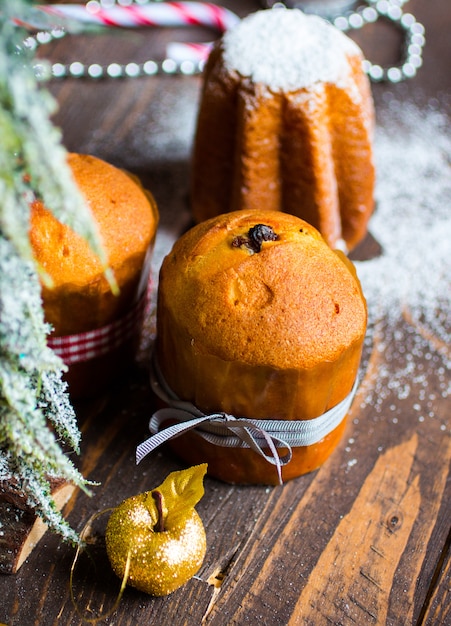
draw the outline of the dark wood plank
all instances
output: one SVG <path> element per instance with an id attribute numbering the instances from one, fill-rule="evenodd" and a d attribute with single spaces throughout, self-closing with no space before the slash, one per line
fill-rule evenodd
<path id="1" fill-rule="evenodd" d="M 47 530 L 47 527 L 40 518 L 36 516 L 34 511 L 28 504 L 24 493 L 16 488 L 12 482 L 6 481 L 0 484 L 0 574 L 15 574 L 40 540 Z M 73 485 L 62 480 L 50 480 L 52 499 L 60 511 L 73 494 L 75 489 Z"/>
<path id="2" fill-rule="evenodd" d="M 446 546 L 446 550 L 443 551 L 443 558 L 439 561 L 436 574 L 432 577 L 430 588 L 431 593 L 429 602 L 424 606 L 424 610 L 420 617 L 419 623 L 429 626 L 433 626 L 436 624 L 449 624 L 451 620 L 451 605 L 449 601 L 449 591 L 451 587 L 451 570 L 450 547 L 451 541 L 449 537 Z"/>

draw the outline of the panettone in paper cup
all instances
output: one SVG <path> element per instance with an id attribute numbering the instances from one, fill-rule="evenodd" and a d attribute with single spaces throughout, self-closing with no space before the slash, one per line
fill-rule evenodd
<path id="1" fill-rule="evenodd" d="M 153 362 L 153 387 L 167 405 L 153 416 L 150 426 L 154 436 L 138 448 L 138 460 L 157 444 L 168 440 L 177 454 L 189 464 L 207 462 L 209 474 L 230 483 L 277 484 L 318 468 L 338 444 L 345 426 L 345 418 L 355 391 L 367 320 L 366 303 L 353 265 L 341 252 L 332 250 L 314 228 L 300 218 L 277 211 L 242 210 L 213 218 L 196 226 L 182 236 L 165 259 L 160 272 L 157 317 L 157 336 Z"/>
<path id="2" fill-rule="evenodd" d="M 83 194 L 97 224 L 108 260 L 119 288 L 119 294 L 114 294 L 105 276 L 102 264 L 87 242 L 67 226 L 62 224 L 38 201 L 32 205 L 30 238 L 36 260 L 51 279 L 51 285 L 42 284 L 43 303 L 46 321 L 54 328 L 48 343 L 62 358 L 68 367 L 66 376 L 71 396 L 77 398 L 93 396 L 103 391 L 129 367 L 138 346 L 150 275 L 150 263 L 158 221 L 158 210 L 154 199 L 135 177 L 93 156 L 70 153 L 68 159 L 75 181 Z"/>

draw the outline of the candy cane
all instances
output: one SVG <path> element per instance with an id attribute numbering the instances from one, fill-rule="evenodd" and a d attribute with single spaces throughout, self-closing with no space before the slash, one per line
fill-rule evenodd
<path id="1" fill-rule="evenodd" d="M 238 16 L 229 10 L 211 3 L 189 2 L 163 2 L 161 3 L 152 3 L 141 6 L 137 5 L 123 6 L 115 5 L 109 8 L 103 8 L 99 5 L 90 3 L 86 5 L 59 4 L 48 6 L 38 6 L 39 10 L 51 15 L 73 19 L 85 23 L 101 25 L 112 27 L 167 27 L 190 26 L 204 26 L 213 28 L 222 33 L 234 25 L 239 21 Z"/>
<path id="2" fill-rule="evenodd" d="M 231 11 L 212 3 L 186 2 L 167 2 L 151 3 L 143 6 L 135 5 L 124 6 L 114 5 L 108 8 L 103 8 L 98 2 L 89 2 L 85 5 L 73 4 L 40 5 L 36 8 L 48 15 L 77 21 L 81 23 L 113 27 L 131 28 L 140 27 L 165 27 L 200 26 L 212 28 L 222 33 L 232 27 L 239 21 L 239 17 Z M 211 49 L 212 43 L 183 43 L 171 42 L 166 49 L 170 58 L 179 63 L 184 61 L 195 62 L 201 62 L 205 60 Z"/>

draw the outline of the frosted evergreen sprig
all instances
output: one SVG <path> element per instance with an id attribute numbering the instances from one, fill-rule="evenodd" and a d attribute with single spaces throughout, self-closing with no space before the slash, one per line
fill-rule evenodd
<path id="1" fill-rule="evenodd" d="M 67 446 L 75 451 L 79 451 L 80 436 L 74 411 L 69 401 L 66 389 L 67 385 L 62 380 L 63 363 L 46 345 L 46 336 L 48 328 L 44 321 L 38 276 L 32 264 L 20 257 L 12 244 L 0 234 L 0 458 L 0 481 L 12 481 L 22 489 L 30 506 L 34 507 L 50 527 L 59 532 L 66 539 L 74 541 L 76 534 L 57 510 L 51 496 L 49 478 L 54 477 L 62 478 L 86 491 L 88 484 L 64 452 L 57 437 Z"/>
<path id="2" fill-rule="evenodd" d="M 51 123 L 50 117 L 55 110 L 55 103 L 49 93 L 38 85 L 32 69 L 32 52 L 22 45 L 27 33 L 12 22 L 12 17 L 26 22 L 32 4 L 30 0 L 17 0 L 0 3 L 0 482 L 22 492 L 28 502 L 51 528 L 70 541 L 77 541 L 77 535 L 57 509 L 51 493 L 50 478 L 62 478 L 88 492 L 90 484 L 79 472 L 64 449 L 79 451 L 80 433 L 62 376 L 64 364 L 47 346 L 49 326 L 45 323 L 41 297 L 40 280 L 46 278 L 35 264 L 29 239 L 30 205 L 34 199 L 40 199 L 59 221 L 70 226 L 84 238 L 102 261 L 106 263 L 99 235 L 84 200 L 72 178 L 59 132 Z"/>
<path id="3" fill-rule="evenodd" d="M 20 373 L 21 378 L 29 384 L 35 396 L 32 402 L 38 401 L 38 409 L 45 412 L 59 436 L 65 440 L 74 450 L 79 451 L 80 436 L 74 412 L 66 393 L 66 384 L 61 381 L 61 374 L 65 367 L 60 359 L 47 345 L 46 339 L 49 327 L 44 321 L 38 277 L 32 264 L 23 260 L 17 253 L 11 243 L 0 234 L 0 325 L 0 385 L 5 385 L 1 398 L 15 387 L 5 386 L 8 375 Z M 24 391 L 21 387 L 17 395 L 24 400 Z"/>

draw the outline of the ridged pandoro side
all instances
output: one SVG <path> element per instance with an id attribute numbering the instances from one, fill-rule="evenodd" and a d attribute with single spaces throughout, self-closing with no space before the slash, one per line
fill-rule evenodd
<path id="1" fill-rule="evenodd" d="M 276 89 L 230 68 L 224 60 L 226 43 L 221 40 L 211 53 L 205 72 L 193 152 L 191 202 L 194 219 L 198 222 L 225 212 L 243 209 L 261 209 L 280 210 L 300 217 L 316 227 L 332 247 L 354 248 L 366 233 L 368 221 L 374 208 L 374 190 L 375 174 L 372 149 L 374 112 L 369 83 L 361 68 L 362 56 L 357 46 L 338 50 L 344 57 L 340 77 L 330 82 L 318 81 L 309 86 L 290 91 Z"/>

